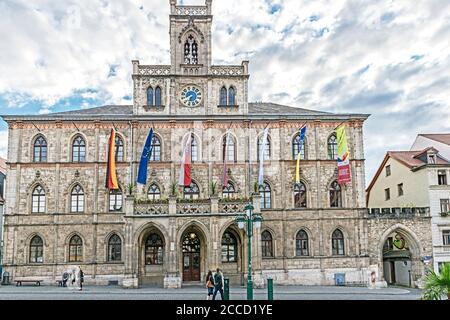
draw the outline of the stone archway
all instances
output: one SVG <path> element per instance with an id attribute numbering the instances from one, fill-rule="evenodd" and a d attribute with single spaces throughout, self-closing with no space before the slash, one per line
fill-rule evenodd
<path id="1" fill-rule="evenodd" d="M 244 285 L 244 270 L 247 269 L 243 266 L 246 261 L 243 256 L 245 251 L 243 245 L 244 245 L 242 240 L 241 233 L 235 226 L 230 225 L 224 230 L 222 230 L 219 245 L 219 261 L 221 268 L 225 276 L 230 279 L 230 285 Z"/>
<path id="2" fill-rule="evenodd" d="M 423 265 L 420 258 L 422 252 L 420 242 L 413 232 L 403 225 L 398 224 L 386 230 L 380 238 L 378 246 L 379 257 L 380 275 L 384 281 L 391 285 L 400 285 L 414 287 L 417 285 L 417 281 L 423 276 Z"/>
<path id="3" fill-rule="evenodd" d="M 181 234 L 179 241 L 180 268 L 179 268 L 182 280 L 183 283 L 202 282 L 208 270 L 207 266 L 208 260 L 208 253 L 207 249 L 208 245 L 206 236 L 201 228 L 194 224 L 192 224 L 185 229 Z"/>
<path id="4" fill-rule="evenodd" d="M 162 287 L 164 283 L 164 277 L 167 263 L 166 244 L 166 239 L 162 231 L 155 226 L 150 226 L 143 230 L 138 239 L 138 266 L 139 284 L 142 286 L 153 286 Z"/>

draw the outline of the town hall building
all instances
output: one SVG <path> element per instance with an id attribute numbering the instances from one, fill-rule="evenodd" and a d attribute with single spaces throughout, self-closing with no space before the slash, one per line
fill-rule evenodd
<path id="1" fill-rule="evenodd" d="M 41 115 L 13 115 L 3 116 L 9 127 L 7 187 L 4 223 L 4 269 L 14 278 L 41 278 L 53 284 L 69 266 L 80 265 L 84 271 L 86 284 L 104 284 L 117 283 L 125 287 L 154 286 L 178 288 L 187 283 L 202 283 L 209 270 L 220 267 L 233 285 L 243 285 L 247 277 L 247 234 L 236 224 L 236 217 L 250 201 L 254 207 L 254 212 L 263 215 L 262 227 L 254 230 L 252 256 L 255 286 L 263 286 L 268 276 L 279 284 L 334 285 L 338 275 L 344 276 L 346 283 L 367 283 L 371 269 L 382 280 L 383 246 L 391 234 L 400 231 L 410 243 L 412 284 L 423 276 L 424 267 L 419 258 L 432 251 L 431 239 L 422 231 L 430 220 L 399 216 L 395 218 L 372 214 L 366 209 L 363 128 L 367 114 L 337 114 L 282 105 L 276 102 L 248 102 L 249 60 L 236 65 L 214 65 L 212 57 L 212 0 L 207 0 L 203 6 L 178 5 L 176 0 L 170 0 L 170 65 L 148 65 L 132 60 L 133 105 L 107 105 L 94 108 Z M 341 186 L 337 181 L 337 139 L 335 129 L 344 123 L 350 154 L 351 182 Z M 105 189 L 108 141 L 112 127 L 117 130 L 115 153 L 119 190 Z M 138 166 L 147 135 L 152 127 L 154 131 L 147 185 L 136 184 Z M 178 186 L 183 147 L 191 134 L 192 184 L 186 188 Z M 258 185 L 260 146 L 264 128 L 269 128 L 264 166 L 264 182 Z M 227 161 L 229 183 L 222 186 L 224 156 Z M 296 185 L 296 158 L 300 151 L 300 183 Z M 306 139 L 301 143 L 298 130 L 306 124 Z M 230 143 L 225 144 L 227 130 L 231 133 Z"/>

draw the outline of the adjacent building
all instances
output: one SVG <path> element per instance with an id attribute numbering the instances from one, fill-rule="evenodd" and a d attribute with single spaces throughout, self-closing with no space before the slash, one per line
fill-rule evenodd
<path id="1" fill-rule="evenodd" d="M 5 198 L 6 176 L 7 168 L 6 164 L 6 160 L 0 157 L 0 265 L 1 267 L 3 248 L 3 217 L 5 209 Z M 1 277 L 1 272 L 0 274 L 0 279 Z"/>
<path id="2" fill-rule="evenodd" d="M 450 134 L 442 134 L 436 135 L 420 134 L 409 151 L 389 151 L 383 161 L 367 190 L 367 200 L 369 208 L 384 208 L 393 212 L 401 212 L 410 207 L 429 208 L 430 216 L 429 224 L 424 226 L 423 232 L 427 232 L 432 236 L 433 248 L 432 257 L 423 257 L 424 260 L 433 261 L 434 270 L 438 271 L 440 266 L 443 262 L 450 262 L 450 218 L 449 214 L 450 188 L 448 184 L 448 177 L 450 173 L 450 163 L 447 157 L 443 155 L 449 151 Z M 405 252 L 390 252 L 390 258 L 385 260 L 390 263 L 397 260 L 405 261 Z M 395 234 L 390 247 L 395 249 Z M 395 275 L 387 278 L 396 280 Z M 416 215 L 414 222 L 418 219 Z"/>
<path id="3" fill-rule="evenodd" d="M 391 234 L 399 230 L 407 236 L 412 245 L 411 286 L 423 276 L 424 269 L 419 256 L 432 254 L 431 240 L 421 233 L 422 221 L 408 227 L 401 220 L 377 218 L 366 210 L 363 126 L 368 114 L 337 114 L 281 105 L 275 102 L 253 103 L 248 101 L 249 61 L 236 65 L 213 65 L 212 60 L 212 0 L 207 0 L 203 6 L 178 5 L 176 0 L 170 0 L 170 65 L 144 65 L 132 60 L 133 105 L 110 105 L 89 109 L 42 115 L 14 115 L 2 116 L 9 126 L 7 208 L 5 218 L 5 244 L 4 267 L 15 278 L 41 278 L 53 284 L 70 265 L 82 265 L 87 283 L 105 284 L 116 282 L 126 287 L 153 285 L 178 288 L 185 283 L 201 283 L 209 269 L 221 267 L 233 284 L 244 284 L 247 276 L 248 236 L 236 223 L 236 217 L 250 201 L 263 217 L 262 228 L 254 231 L 252 257 L 255 286 L 262 286 L 269 275 L 279 284 L 333 285 L 338 277 L 349 283 L 367 284 L 370 274 L 377 275 L 383 267 L 382 246 Z M 344 185 L 337 184 L 337 142 L 335 128 L 344 123 L 350 152 L 351 183 Z M 105 189 L 108 141 L 112 126 L 117 130 L 115 153 L 120 190 Z M 154 130 L 147 185 L 134 186 L 140 157 L 150 128 Z M 191 139 L 192 183 L 187 187 L 177 186 L 183 150 L 189 135 Z M 263 184 L 258 185 L 260 148 L 264 130 L 269 127 L 265 157 Z M 294 184 L 297 153 L 301 156 L 301 184 Z M 225 158 L 227 162 L 229 182 L 226 186 L 221 183 Z M 299 129 L 307 125 L 306 139 L 300 144 Z M 231 140 L 226 144 L 227 131 L 231 132 Z"/>

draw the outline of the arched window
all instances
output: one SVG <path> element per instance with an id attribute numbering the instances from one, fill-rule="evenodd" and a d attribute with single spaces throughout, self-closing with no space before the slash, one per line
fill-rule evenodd
<path id="1" fill-rule="evenodd" d="M 228 105 L 232 106 L 236 105 L 235 97 L 236 97 L 235 91 L 234 87 L 230 87 L 228 93 Z"/>
<path id="2" fill-rule="evenodd" d="M 34 189 L 32 193 L 32 213 L 45 213 L 46 209 L 46 197 L 44 189 L 39 185 L 34 188 Z"/>
<path id="3" fill-rule="evenodd" d="M 110 190 L 109 193 L 109 211 L 112 212 L 118 212 L 122 211 L 123 201 L 123 194 L 121 189 L 118 189 L 114 190 Z"/>
<path id="4" fill-rule="evenodd" d="M 46 139 L 42 136 L 38 136 L 35 141 L 34 144 L 33 162 L 47 162 L 47 143 Z"/>
<path id="5" fill-rule="evenodd" d="M 147 106 L 154 106 L 154 91 L 152 87 L 148 87 L 147 90 Z"/>
<path id="6" fill-rule="evenodd" d="M 83 244 L 82 239 L 77 235 L 75 235 L 70 239 L 69 244 L 69 262 L 82 262 L 83 258 Z"/>
<path id="7" fill-rule="evenodd" d="M 267 135 L 266 145 L 265 149 L 264 158 L 266 160 L 270 159 L 271 155 L 271 140 L 270 135 Z M 258 138 L 257 149 L 257 158 L 259 162 L 260 157 L 262 138 L 263 140 L 263 135 L 262 135 Z"/>
<path id="8" fill-rule="evenodd" d="M 120 237 L 116 234 L 114 234 L 109 238 L 108 245 L 108 261 L 121 261 L 122 246 L 122 242 Z"/>
<path id="9" fill-rule="evenodd" d="M 72 162 L 85 162 L 86 160 L 86 145 L 85 140 L 81 137 L 83 136 L 77 135 L 73 141 L 72 146 Z"/>
<path id="10" fill-rule="evenodd" d="M 198 143 L 194 135 L 192 135 L 191 142 L 191 161 L 198 161 Z"/>
<path id="11" fill-rule="evenodd" d="M 158 86 L 157 88 L 156 86 L 155 93 L 155 106 L 161 106 L 162 104 L 161 92 L 161 88 Z"/>
<path id="12" fill-rule="evenodd" d="M 29 259 L 30 263 L 43 263 L 43 243 L 42 239 L 38 236 L 37 235 L 32 238 L 30 242 L 30 246 Z"/>
<path id="13" fill-rule="evenodd" d="M 231 199 L 235 198 L 236 196 L 236 190 L 234 184 L 230 181 L 229 180 L 227 186 L 223 186 L 222 197 L 222 198 Z"/>
<path id="14" fill-rule="evenodd" d="M 342 199 L 341 188 L 337 181 L 333 181 L 331 185 L 330 186 L 329 195 L 330 193 L 330 207 L 334 208 L 338 208 L 342 207 Z"/>
<path id="15" fill-rule="evenodd" d="M 344 237 L 342 231 L 341 231 L 338 229 L 337 229 L 333 232 L 332 237 L 332 254 L 335 255 L 343 255 L 345 254 L 344 247 Z"/>
<path id="16" fill-rule="evenodd" d="M 153 184 L 149 187 L 148 192 L 148 199 L 154 201 L 160 200 L 161 196 L 161 192 L 159 187 L 157 184 Z"/>
<path id="17" fill-rule="evenodd" d="M 189 35 L 189 36 L 186 41 L 184 47 L 184 63 L 187 64 L 198 64 L 198 45 L 196 41 L 192 35 Z"/>
<path id="18" fill-rule="evenodd" d="M 116 162 L 120 162 L 124 161 L 124 143 L 122 138 L 118 135 L 116 135 L 115 142 L 115 160 Z"/>
<path id="19" fill-rule="evenodd" d="M 160 162 L 161 160 L 161 141 L 159 137 L 155 135 L 154 134 L 152 141 L 152 148 L 151 152 L 150 161 L 155 162 Z"/>
<path id="20" fill-rule="evenodd" d="M 83 188 L 79 185 L 78 184 L 72 189 L 71 194 L 71 212 L 76 213 L 80 212 L 84 212 L 84 192 Z"/>
<path id="21" fill-rule="evenodd" d="M 327 142 L 328 148 L 328 159 L 332 160 L 336 160 L 337 158 L 337 139 L 335 134 L 332 134 L 328 139 L 328 144 Z"/>
<path id="22" fill-rule="evenodd" d="M 259 187 L 260 199 L 260 205 L 261 209 L 267 209 L 271 208 L 271 190 L 270 185 L 266 182 L 265 182 Z"/>
<path id="23" fill-rule="evenodd" d="M 292 151 L 293 159 L 296 160 L 299 153 L 300 153 L 300 158 L 301 160 L 305 160 L 306 158 L 306 138 L 301 142 L 300 138 L 300 134 L 298 134 L 293 138 Z"/>
<path id="24" fill-rule="evenodd" d="M 222 249 L 222 262 L 236 262 L 237 260 L 237 241 L 234 235 L 230 232 L 225 232 L 222 238 L 222 243 L 221 241 Z"/>
<path id="25" fill-rule="evenodd" d="M 262 247 L 262 257 L 273 257 L 273 242 L 271 233 L 269 231 L 265 230 L 261 235 Z"/>
<path id="26" fill-rule="evenodd" d="M 306 208 L 307 206 L 307 193 L 305 184 L 302 182 L 298 183 L 300 184 L 295 184 L 294 189 L 294 207 L 297 208 Z"/>
<path id="27" fill-rule="evenodd" d="M 224 160 L 226 156 L 227 163 L 228 162 L 235 162 L 236 160 L 236 146 L 234 138 L 230 133 L 228 144 L 227 146 L 226 142 L 228 134 L 227 134 L 223 137 L 222 152 L 222 156 Z"/>
<path id="28" fill-rule="evenodd" d="M 297 233 L 296 238 L 296 256 L 308 256 L 309 254 L 309 244 L 308 237 L 307 233 L 303 230 L 301 230 Z"/>
<path id="29" fill-rule="evenodd" d="M 220 101 L 219 105 L 222 106 L 226 106 L 227 104 L 227 90 L 225 86 L 220 89 Z"/>
<path id="30" fill-rule="evenodd" d="M 184 198 L 187 199 L 198 199 L 200 195 L 200 191 L 198 185 L 194 182 L 192 181 L 190 185 L 191 186 L 184 187 Z"/>
<path id="31" fill-rule="evenodd" d="M 147 238 L 145 245 L 145 264 L 148 265 L 162 265 L 163 263 L 164 248 L 164 244 L 161 237 L 157 234 L 155 233 L 151 233 Z"/>

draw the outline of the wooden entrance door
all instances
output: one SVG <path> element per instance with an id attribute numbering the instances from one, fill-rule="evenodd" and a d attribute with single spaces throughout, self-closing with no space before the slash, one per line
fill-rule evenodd
<path id="1" fill-rule="evenodd" d="M 190 232 L 192 233 L 188 233 L 184 236 L 182 246 L 183 244 L 183 281 L 200 281 L 200 264 L 201 258 L 200 251 L 201 247 L 200 244 L 200 240 L 198 236 L 195 232 Z"/>

